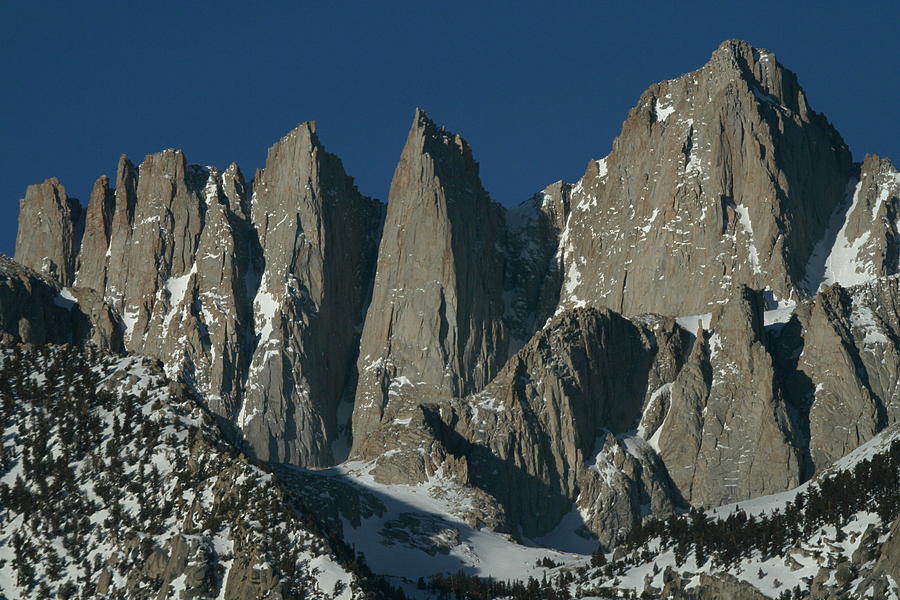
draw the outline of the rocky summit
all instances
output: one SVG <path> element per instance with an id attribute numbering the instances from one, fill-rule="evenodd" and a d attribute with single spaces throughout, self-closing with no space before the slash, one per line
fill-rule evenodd
<path id="1" fill-rule="evenodd" d="M 630 110 L 608 156 L 591 159 L 578 182 L 557 181 L 513 208 L 498 202 L 484 189 L 472 146 L 417 108 L 385 204 L 361 194 L 337 156 L 327 151 L 314 122 L 302 123 L 270 148 L 264 166 L 249 180 L 235 163 L 222 169 L 190 163 L 181 150 L 165 149 L 135 164 L 122 155 L 113 175 L 97 178 L 85 207 L 54 178 L 28 187 L 21 201 L 15 258 L 0 257 L 0 390 L 4 434 L 0 458 L 0 598 L 448 598 L 582 598 L 627 596 L 689 598 L 897 598 L 900 515 L 900 175 L 890 160 L 869 154 L 857 164 L 840 135 L 772 52 L 728 39 L 700 69 L 650 86 Z"/>

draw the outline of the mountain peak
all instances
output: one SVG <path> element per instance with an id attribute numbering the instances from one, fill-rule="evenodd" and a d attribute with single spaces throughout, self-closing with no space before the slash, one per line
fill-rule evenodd
<path id="1" fill-rule="evenodd" d="M 268 168 L 277 158 L 281 154 L 286 152 L 290 153 L 292 157 L 289 161 L 299 160 L 299 156 L 312 153 L 313 149 L 322 147 L 316 133 L 316 121 L 306 121 L 299 124 L 276 142 L 268 150 L 266 164 Z"/>
<path id="2" fill-rule="evenodd" d="M 735 56 L 750 55 L 756 54 L 758 55 L 771 54 L 769 51 L 763 48 L 758 48 L 744 40 L 733 38 L 722 41 L 714 52 L 729 52 Z"/>
<path id="3" fill-rule="evenodd" d="M 828 216 L 841 203 L 851 171 L 850 155 L 842 139 L 824 117 L 810 110 L 795 74 L 776 62 L 774 55 L 740 40 L 723 41 L 702 68 L 650 86 L 630 112 L 610 155 L 587 170 L 572 194 L 573 217 L 565 240 L 574 248 L 563 253 L 592 257 L 588 264 L 604 265 L 604 269 L 588 269 L 576 264 L 568 265 L 563 306 L 594 302 L 628 314 L 656 312 L 675 315 L 702 313 L 731 296 L 733 287 L 744 284 L 756 289 L 772 289 L 779 298 L 797 297 L 811 252 L 827 227 Z M 692 261 L 710 284 L 700 295 L 686 278 L 682 260 Z M 597 223 L 616 234 L 598 242 Z"/>
<path id="4" fill-rule="evenodd" d="M 507 337 L 502 320 L 503 309 L 502 292 L 503 265 L 498 246 L 502 237 L 502 208 L 491 199 L 482 185 L 472 151 L 462 137 L 436 125 L 421 109 L 417 109 L 391 185 L 374 286 L 362 336 L 358 368 L 360 375 L 353 421 L 354 454 L 361 457 L 374 453 L 385 430 L 379 429 L 386 415 L 408 410 L 415 404 L 394 397 L 393 381 L 411 381 L 420 397 L 458 396 L 483 388 L 506 359 Z"/>
<path id="5" fill-rule="evenodd" d="M 479 166 L 467 141 L 459 134 L 453 132 L 432 120 L 423 109 L 417 108 L 411 126 L 395 175 L 395 179 L 402 173 L 398 170 L 419 155 L 427 155 L 434 164 L 435 175 L 452 184 L 461 178 L 467 180 L 466 185 L 472 185 L 483 192 L 479 176 Z"/>
<path id="6" fill-rule="evenodd" d="M 732 39 L 723 42 L 713 53 L 709 61 L 700 71 L 715 72 L 736 75 L 745 82 L 758 103 L 793 112 L 806 119 L 809 108 L 803 91 L 795 74 L 778 62 L 775 54 L 764 48 L 757 48 L 742 40 Z M 720 83 L 727 85 L 730 81 L 730 76 L 727 82 L 723 77 Z"/>
<path id="7" fill-rule="evenodd" d="M 79 201 L 69 197 L 64 187 L 56 177 L 50 177 L 42 183 L 28 186 L 25 196 L 20 203 L 18 236 L 16 241 L 15 260 L 50 277 L 64 286 L 71 285 L 74 279 L 77 250 L 80 242 L 82 222 L 82 210 Z"/>
<path id="8" fill-rule="evenodd" d="M 314 120 L 309 120 L 298 124 L 298 125 L 284 136 L 285 138 L 297 135 L 302 135 L 315 136 L 317 129 L 317 122 Z"/>
<path id="9" fill-rule="evenodd" d="M 433 121 L 429 117 L 427 113 L 423 108 L 417 107 L 414 112 L 413 125 L 426 125 L 430 124 L 433 125 Z"/>

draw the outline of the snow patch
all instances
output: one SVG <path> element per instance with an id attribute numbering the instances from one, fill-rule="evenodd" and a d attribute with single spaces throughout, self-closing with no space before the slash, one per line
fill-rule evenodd
<path id="1" fill-rule="evenodd" d="M 125 335 L 123 336 L 127 339 L 131 339 L 133 335 L 135 325 L 139 316 L 139 308 L 132 306 L 126 306 L 121 316 L 125 330 Z"/>
<path id="2" fill-rule="evenodd" d="M 850 219 L 855 212 L 860 200 L 862 186 L 862 182 L 856 182 L 850 206 L 842 216 L 841 226 L 836 235 L 833 244 L 824 263 L 824 271 L 819 287 L 836 283 L 845 286 L 857 285 L 875 277 L 874 269 L 872 264 L 860 259 L 859 252 L 868 241 L 870 236 L 870 231 L 866 230 L 851 241 L 848 237 L 848 227 Z"/>
<path id="3" fill-rule="evenodd" d="M 276 315 L 279 309 L 279 304 L 276 298 L 268 289 L 268 282 L 265 277 L 254 299 L 254 309 L 257 322 L 257 330 L 260 336 L 260 343 L 264 342 L 270 338 L 274 329 L 274 323 Z"/>
<path id="4" fill-rule="evenodd" d="M 872 345 L 888 344 L 889 340 L 883 331 L 876 318 L 875 314 L 871 308 L 867 306 L 859 304 L 855 296 L 852 302 L 852 308 L 850 316 L 850 320 L 851 326 L 855 329 L 859 329 L 864 333 L 863 344 L 867 346 Z"/>
<path id="5" fill-rule="evenodd" d="M 541 577 L 545 571 L 535 563 L 546 557 L 564 565 L 573 566 L 583 561 L 583 556 L 551 549 L 519 545 L 511 536 L 484 527 L 476 528 L 467 523 L 466 512 L 472 508 L 474 499 L 469 490 L 449 479 L 440 470 L 425 483 L 417 485 L 390 485 L 377 483 L 371 473 L 374 463 L 348 462 L 333 468 L 313 471 L 298 469 L 305 473 L 344 481 L 375 497 L 386 508 L 383 512 L 361 519 L 357 527 L 341 516 L 346 541 L 364 554 L 368 565 L 375 573 L 414 580 L 433 573 L 462 571 L 466 574 L 505 580 L 522 580 L 530 576 Z M 439 542 L 439 549 L 432 545 L 407 543 L 414 538 L 422 539 L 423 535 Z"/>
<path id="6" fill-rule="evenodd" d="M 755 243 L 752 222 L 749 212 L 749 207 L 744 204 L 734 206 L 739 218 L 740 222 L 748 238 L 748 244 L 749 258 L 754 274 L 761 274 L 762 270 L 760 265 L 758 252 Z"/>
<path id="7" fill-rule="evenodd" d="M 668 105 L 670 106 L 662 107 L 658 98 L 654 105 L 654 110 L 656 117 L 656 121 L 665 121 L 669 116 L 675 112 L 674 104 Z"/>
<path id="8" fill-rule="evenodd" d="M 71 290 L 67 287 L 63 287 L 57 295 L 53 299 L 53 303 L 57 306 L 71 311 L 77 303 L 77 299 L 72 295 Z"/>
<path id="9" fill-rule="evenodd" d="M 710 312 L 698 315 L 675 317 L 675 320 L 678 325 L 690 333 L 695 333 L 698 331 L 698 327 L 702 327 L 705 330 L 709 330 L 711 323 L 712 313 Z"/>
<path id="10" fill-rule="evenodd" d="M 656 219 L 659 213 L 659 208 L 654 208 L 653 212 L 647 220 L 646 224 L 639 228 L 645 235 L 651 230 L 652 226 Z"/>
<path id="11" fill-rule="evenodd" d="M 784 324 L 789 321 L 796 307 L 796 304 L 786 304 L 774 309 L 764 311 L 764 326 L 768 327 L 772 325 Z"/>
<path id="12" fill-rule="evenodd" d="M 171 322 L 178 311 L 183 305 L 188 288 L 188 284 L 192 276 L 197 273 L 197 266 L 195 262 L 187 273 L 176 277 L 169 277 L 164 285 L 169 295 L 169 310 L 163 320 L 162 328 L 164 332 L 168 331 Z"/>

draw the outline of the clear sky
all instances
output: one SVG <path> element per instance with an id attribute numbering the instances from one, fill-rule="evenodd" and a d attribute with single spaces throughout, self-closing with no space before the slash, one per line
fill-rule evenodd
<path id="1" fill-rule="evenodd" d="M 798 73 L 813 108 L 826 114 L 846 139 L 857 161 L 867 152 L 900 159 L 899 1 L 891 1 L 615 2 L 297 2 L 165 1 L 141 2 L 0 0 L 0 69 L 4 75 L 0 99 L 0 252 L 13 253 L 18 202 L 27 185 L 55 176 L 84 203 L 96 176 L 113 173 L 121 152 L 139 162 L 144 155 L 171 147 L 183 148 L 190 162 L 221 166 L 236 160 L 248 177 L 263 164 L 267 148 L 299 122 L 316 119 L 322 143 L 341 158 L 362 192 L 385 200 L 393 170 L 416 106 L 469 140 L 480 163 L 484 185 L 497 201 L 514 205 L 557 179 L 577 180 L 589 159 L 605 156 L 627 112 L 648 85 L 700 67 L 723 39 L 738 38 L 773 51 L 784 65 Z"/>

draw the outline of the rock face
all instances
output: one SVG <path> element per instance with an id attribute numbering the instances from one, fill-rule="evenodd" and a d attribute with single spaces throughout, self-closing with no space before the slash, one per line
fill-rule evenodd
<path id="1" fill-rule="evenodd" d="M 810 471 L 820 471 L 889 425 L 900 419 L 900 391 L 898 385 L 900 362 L 900 314 L 898 278 L 892 275 L 847 289 L 837 284 L 824 289 L 814 300 L 800 306 L 783 334 L 785 349 L 793 359 L 785 366 L 784 387 L 795 400 L 801 415 L 801 423 L 809 440 Z"/>
<path id="2" fill-rule="evenodd" d="M 115 312 L 101 298 L 90 290 L 78 289 L 62 289 L 55 280 L 42 276 L 4 256 L 0 256 L 0 344 L 7 346 L 17 344 L 45 344 L 92 343 L 102 349 L 116 352 L 124 350 Z"/>
<path id="3" fill-rule="evenodd" d="M 668 393 L 668 407 L 658 425 L 643 424 L 683 497 L 693 505 L 716 506 L 789 489 L 799 484 L 801 463 L 797 448 L 798 438 L 776 379 L 773 360 L 766 347 L 766 337 L 763 327 L 763 301 L 759 294 L 743 287 L 736 297 L 715 311 L 712 318 L 712 334 L 700 330 L 698 342 L 687 366 L 674 381 Z"/>
<path id="4" fill-rule="evenodd" d="M 74 278 L 82 226 L 81 207 L 77 200 L 68 197 L 64 188 L 55 177 L 40 184 L 29 186 L 20 204 L 19 221 L 15 258 L 18 262 L 52 278 L 64 286 L 72 285 Z"/>
<path id="5" fill-rule="evenodd" d="M 106 252 L 109 247 L 116 204 L 114 190 L 110 188 L 109 179 L 106 175 L 99 177 L 93 187 L 86 212 L 84 229 L 85 233 L 79 254 L 78 279 L 75 284 L 97 290 L 105 290 L 106 282 Z"/>
<path id="6" fill-rule="evenodd" d="M 848 184 L 845 201 L 837 207 L 831 218 L 829 229 L 817 246 L 811 258 L 805 284 L 810 291 L 815 292 L 817 287 L 835 283 L 847 286 L 857 285 L 877 277 L 895 274 L 900 270 L 900 239 L 897 222 L 900 217 L 900 176 L 889 160 L 873 155 L 867 155 L 858 169 L 858 174 Z"/>
<path id="7" fill-rule="evenodd" d="M 583 177 L 572 190 L 571 209 L 561 250 L 565 273 L 562 306 L 601 305 L 629 315 L 647 312 L 682 315 L 705 313 L 717 302 L 729 298 L 741 285 L 770 290 L 779 298 L 797 298 L 801 292 L 807 264 L 815 246 L 826 231 L 832 210 L 841 203 L 851 173 L 850 154 L 840 137 L 823 116 L 811 110 L 794 74 L 782 67 L 771 53 L 755 49 L 744 42 L 732 40 L 722 43 L 702 69 L 650 87 L 631 110 L 609 157 L 590 163 Z"/>
<path id="8" fill-rule="evenodd" d="M 316 466 L 335 463 L 331 445 L 338 440 L 338 406 L 354 376 L 353 367 L 359 341 L 358 331 L 374 268 L 375 252 L 382 219 L 381 204 L 359 194 L 336 156 L 327 153 L 318 141 L 312 122 L 295 129 L 270 150 L 265 169 L 257 175 L 251 211 L 265 265 L 253 302 L 254 320 L 259 337 L 250 368 L 245 399 L 238 422 L 262 459 Z"/>
<path id="9" fill-rule="evenodd" d="M 491 200 L 482 187 L 470 146 L 459 136 L 436 126 L 422 111 L 417 111 L 392 182 L 371 302 L 368 309 L 359 352 L 359 380 L 353 417 L 353 454 L 358 457 L 374 457 L 383 449 L 366 445 L 370 432 L 389 417 L 396 397 L 455 397 L 478 391 L 488 383 L 506 360 L 508 336 L 503 320 L 503 262 L 500 250 L 503 233 L 503 209 Z"/>
<path id="10" fill-rule="evenodd" d="M 22 204 L 17 259 L 64 284 L 77 286 L 70 292 L 85 302 L 92 297 L 89 312 L 101 323 L 104 300 L 112 310 L 109 327 L 100 327 L 96 335 L 122 340 L 127 351 L 164 359 L 169 376 L 184 378 L 205 396 L 208 405 L 237 436 L 244 438 L 248 452 L 263 459 L 316 466 L 335 462 L 331 446 L 347 427 L 338 421 L 338 405 L 355 376 L 353 370 L 364 303 L 369 293 L 382 212 L 379 202 L 360 196 L 338 159 L 325 151 L 315 134 L 314 123 L 299 126 L 270 150 L 266 166 L 257 176 L 254 197 L 236 164 L 223 171 L 189 164 L 181 151 L 167 150 L 147 157 L 137 169 L 124 155 L 119 162 L 114 190 L 104 176 L 95 183 L 87 211 L 83 244 L 78 248 L 78 207 L 55 180 L 30 188 Z"/>
<path id="11" fill-rule="evenodd" d="M 559 299 L 563 273 L 560 269 L 559 244 L 570 209 L 571 185 L 560 181 L 551 185 L 528 201 L 507 211 L 506 218 L 507 229 L 506 262 L 504 285 L 506 305 L 505 317 L 510 333 L 510 354 L 524 345 L 536 331 L 543 327 L 556 309 Z"/>
<path id="12" fill-rule="evenodd" d="M 555 318 L 517 353 L 484 391 L 454 404 L 452 413 L 442 412 L 447 428 L 464 439 L 470 481 L 498 498 L 513 523 L 521 524 L 526 536 L 543 535 L 577 504 L 588 520 L 585 528 L 600 533 L 602 543 L 609 544 L 617 532 L 626 531 L 641 514 L 641 505 L 647 504 L 666 513 L 677 503 L 663 465 L 633 432 L 650 392 L 671 383 L 682 365 L 690 345 L 689 336 L 669 319 L 631 322 L 613 312 L 579 309 Z M 448 435 L 444 444 L 458 447 Z"/>
<path id="13" fill-rule="evenodd" d="M 680 600 L 717 600 L 723 598 L 731 600 L 765 600 L 769 598 L 748 583 L 739 580 L 734 576 L 727 574 L 712 576 L 705 573 L 697 575 L 697 580 L 691 588 L 685 589 L 687 583 L 676 575 L 662 590 L 662 597 Z"/>
<path id="14" fill-rule="evenodd" d="M 71 316 L 65 305 L 65 300 L 59 296 L 59 290 L 55 282 L 47 279 L 7 258 L 3 255 L 0 259 L 0 329 L 3 345 L 19 343 L 37 344 L 46 343 L 68 343 L 74 341 Z"/>
<path id="15" fill-rule="evenodd" d="M 132 352 L 165 359 L 170 375 L 182 374 L 204 392 L 211 408 L 223 417 L 235 412 L 246 371 L 248 348 L 253 342 L 252 319 L 247 308 L 246 276 L 255 257 L 246 249 L 253 239 L 246 215 L 232 213 L 226 190 L 236 195 L 244 191 L 240 173 L 234 165 L 223 175 L 216 170 L 189 165 L 181 151 L 167 150 L 147 157 L 137 169 L 124 156 L 119 161 L 115 192 L 109 193 L 101 180 L 92 195 L 77 281 L 79 287 L 98 290 L 120 315 L 126 348 Z M 228 189 L 226 174 L 241 184 Z"/>

